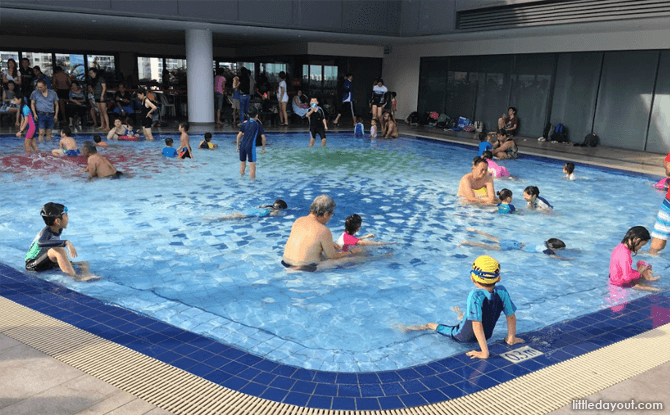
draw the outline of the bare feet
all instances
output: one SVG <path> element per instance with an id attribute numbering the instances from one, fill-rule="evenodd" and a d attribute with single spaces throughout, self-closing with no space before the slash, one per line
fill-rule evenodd
<path id="1" fill-rule="evenodd" d="M 401 331 L 405 333 L 412 331 L 423 331 L 430 330 L 429 324 L 421 325 L 409 326 L 405 326 L 397 324 L 392 325 L 392 328 Z"/>
<path id="2" fill-rule="evenodd" d="M 89 282 L 96 281 L 101 279 L 101 277 L 90 274 L 86 275 L 78 275 L 74 277 L 75 281 L 84 282 Z"/>

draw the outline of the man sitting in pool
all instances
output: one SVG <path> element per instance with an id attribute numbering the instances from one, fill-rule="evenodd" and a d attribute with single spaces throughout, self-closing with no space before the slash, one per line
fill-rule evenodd
<path id="1" fill-rule="evenodd" d="M 458 196 L 463 197 L 468 202 L 473 202 L 489 204 L 495 203 L 495 193 L 493 179 L 488 173 L 488 164 L 485 158 L 475 157 L 472 164 L 472 172 L 463 176 L 460 182 L 458 192 Z"/>
<path id="2" fill-rule="evenodd" d="M 293 225 L 285 249 L 281 263 L 284 267 L 296 270 L 313 272 L 333 264 L 333 260 L 338 260 L 352 255 L 359 252 L 358 248 L 345 252 L 337 252 L 331 231 L 325 225 L 332 217 L 336 205 L 332 198 L 324 194 L 316 197 L 310 206 L 310 213 L 306 216 L 297 219 Z"/>
<path id="3" fill-rule="evenodd" d="M 65 156 L 76 157 L 80 155 L 80 152 L 75 141 L 71 136 L 71 131 L 68 127 L 64 127 L 61 131 L 61 139 L 59 143 L 59 148 L 52 150 L 52 155 L 59 157 Z"/>
<path id="4" fill-rule="evenodd" d="M 39 272 L 59 268 L 63 272 L 77 281 L 91 281 L 101 279 L 90 273 L 88 262 L 71 262 L 68 256 L 77 257 L 77 251 L 70 241 L 60 239 L 63 229 L 67 228 L 69 219 L 67 207 L 61 204 L 50 202 L 42 206 L 41 215 L 46 225 L 38 234 L 32 243 L 28 252 L 25 257 L 25 266 L 27 270 Z M 73 265 L 79 266 L 80 273 L 75 272 Z"/>
<path id="5" fill-rule="evenodd" d="M 88 159 L 88 164 L 84 171 L 89 173 L 89 179 L 96 177 L 104 177 L 119 178 L 123 173 L 119 171 L 104 157 L 98 154 L 95 143 L 89 141 L 85 141 L 82 147 L 82 155 Z"/>

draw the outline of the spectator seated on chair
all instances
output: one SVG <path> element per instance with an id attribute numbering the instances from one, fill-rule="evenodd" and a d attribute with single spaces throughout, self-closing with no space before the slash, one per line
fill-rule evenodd
<path id="1" fill-rule="evenodd" d="M 122 117 L 135 113 L 135 104 L 133 101 L 132 96 L 130 92 L 126 90 L 126 83 L 120 83 L 118 87 L 118 91 L 115 92 L 114 97 L 114 103 L 113 112 Z"/>

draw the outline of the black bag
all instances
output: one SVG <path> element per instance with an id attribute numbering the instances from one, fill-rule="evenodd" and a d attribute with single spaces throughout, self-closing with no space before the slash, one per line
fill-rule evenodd
<path id="1" fill-rule="evenodd" d="M 406 122 L 411 125 L 417 125 L 419 120 L 418 112 L 414 111 L 416 112 L 413 112 L 407 117 Z"/>
<path id="2" fill-rule="evenodd" d="M 551 136 L 551 141 L 554 142 L 564 143 L 568 143 L 569 141 L 567 133 L 567 130 L 563 124 L 557 124 L 554 130 L 554 132 Z"/>
<path id="3" fill-rule="evenodd" d="M 542 138 L 543 137 L 548 140 L 554 131 L 554 128 L 552 124 L 551 123 L 547 123 L 543 132 Z"/>
<path id="4" fill-rule="evenodd" d="M 583 143 L 579 146 L 586 147 L 596 147 L 599 143 L 599 137 L 594 133 L 590 134 L 587 134 L 584 139 Z"/>
<path id="5" fill-rule="evenodd" d="M 428 125 L 431 119 L 430 118 L 430 112 L 427 112 L 420 116 L 419 121 L 418 123 L 421 125 Z"/>

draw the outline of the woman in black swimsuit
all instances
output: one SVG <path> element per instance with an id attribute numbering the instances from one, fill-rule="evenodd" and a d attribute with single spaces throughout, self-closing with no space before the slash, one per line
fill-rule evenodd
<path id="1" fill-rule="evenodd" d="M 157 109 L 151 100 L 148 100 L 146 88 L 140 87 L 137 91 L 137 96 L 141 103 L 141 115 L 143 131 L 146 140 L 154 141 L 153 140 L 151 129 L 153 123 L 151 114 Z"/>

